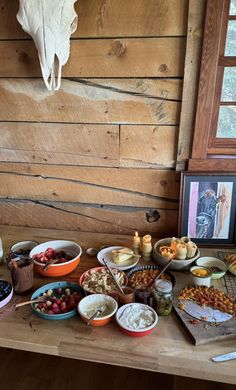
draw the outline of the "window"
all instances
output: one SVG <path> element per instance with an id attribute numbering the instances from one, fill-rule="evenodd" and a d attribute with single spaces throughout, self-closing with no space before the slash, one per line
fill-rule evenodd
<path id="1" fill-rule="evenodd" d="M 202 58 L 195 127 L 192 153 L 192 157 L 189 162 L 189 170 L 216 171 L 236 171 L 236 0 L 208 0 L 206 16 Z"/>

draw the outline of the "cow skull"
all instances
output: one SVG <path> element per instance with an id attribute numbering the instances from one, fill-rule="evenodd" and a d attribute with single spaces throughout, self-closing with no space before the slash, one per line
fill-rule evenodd
<path id="1" fill-rule="evenodd" d="M 42 72 L 43 78 L 48 90 L 57 90 L 60 88 L 61 80 L 61 70 L 63 65 L 65 65 L 69 58 L 70 50 L 70 35 L 76 30 L 78 17 L 74 9 L 74 3 L 78 0 L 20 0 L 20 5 L 17 18 L 25 31 L 32 36 L 36 47 L 38 51 L 39 59 Z"/>

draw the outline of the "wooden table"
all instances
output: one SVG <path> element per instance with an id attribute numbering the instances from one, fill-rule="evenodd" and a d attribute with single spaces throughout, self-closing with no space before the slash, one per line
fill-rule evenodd
<path id="1" fill-rule="evenodd" d="M 17 311 L 13 310 L 12 304 L 1 309 L 0 320 L 0 347 L 4 347 L 90 361 L 151 371 L 221 382 L 232 384 L 236 384 L 235 360 L 222 363 L 214 363 L 210 360 L 211 356 L 230 352 L 236 349 L 236 344 L 234 340 L 223 341 L 211 344 L 199 346 L 194 346 L 184 329 L 180 324 L 174 313 L 167 317 L 160 318 L 158 325 L 152 334 L 143 338 L 129 338 L 120 332 L 115 322 L 111 323 L 104 327 L 98 328 L 86 327 L 78 317 L 63 321 L 46 321 L 32 314 L 30 307 L 24 307 Z M 131 245 L 133 238 L 126 236 L 47 230 L 0 226 L 0 235 L 4 244 L 6 254 L 11 243 L 27 239 L 34 239 L 41 242 L 51 239 L 70 239 L 76 241 L 83 247 L 98 247 L 105 244 L 116 245 Z M 68 277 L 78 278 L 81 273 L 97 264 L 96 259 L 90 258 L 83 254 L 78 269 Z M 53 281 L 49 278 L 45 278 L 35 275 L 35 288 Z M 0 264 L 0 278 L 10 280 L 10 274 L 5 265 Z M 201 252 L 214 254 L 213 250 L 205 250 Z M 22 300 L 22 297 L 14 296 L 13 300 Z M 177 282 L 178 276 L 176 272 Z"/>

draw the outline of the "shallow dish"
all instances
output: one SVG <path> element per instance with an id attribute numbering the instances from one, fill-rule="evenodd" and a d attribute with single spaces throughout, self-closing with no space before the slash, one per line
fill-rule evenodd
<path id="1" fill-rule="evenodd" d="M 212 272 L 212 279 L 219 279 L 224 276 L 227 270 L 227 267 L 225 263 L 221 260 L 217 258 L 211 257 L 200 257 L 195 262 L 197 266 L 203 266 L 209 268 Z M 219 269 L 219 271 L 214 271 L 214 267 L 220 268 Z"/>
<path id="2" fill-rule="evenodd" d="M 96 310 L 100 309 L 104 311 L 94 318 L 89 324 L 96 327 L 99 326 L 103 326 L 110 322 L 118 307 L 116 300 L 108 295 L 102 294 L 93 294 L 84 298 L 79 302 L 78 307 L 78 311 L 83 321 L 87 323 L 89 319 L 96 311 Z"/>
<path id="3" fill-rule="evenodd" d="M 37 298 L 41 296 L 47 291 L 51 289 L 52 290 L 60 288 L 69 288 L 73 290 L 73 291 L 77 291 L 81 296 L 82 299 L 85 295 L 83 289 L 82 289 L 77 285 L 78 284 L 61 281 L 62 282 L 56 282 L 45 285 L 35 291 L 31 297 L 31 300 L 35 300 Z M 57 314 L 47 314 L 37 310 L 34 306 L 34 304 L 31 304 L 32 309 L 35 314 L 40 317 L 44 319 L 51 320 L 60 320 L 67 319 L 73 317 L 77 314 L 77 309 L 76 305 L 75 308 L 65 313 Z"/>
<path id="4" fill-rule="evenodd" d="M 138 263 L 139 259 L 140 258 L 135 257 L 131 257 L 131 258 L 119 264 L 115 263 L 113 260 L 113 255 L 112 251 L 126 248 L 127 247 L 119 246 L 111 246 L 113 247 L 108 247 L 103 249 L 97 254 L 97 258 L 98 262 L 102 265 L 104 265 L 104 263 L 103 259 L 105 259 L 110 267 L 119 269 L 120 270 L 127 270 L 133 268 Z"/>
<path id="5" fill-rule="evenodd" d="M 147 335 L 151 333 L 156 325 L 158 321 L 158 317 L 154 309 L 147 305 L 139 303 L 132 303 L 121 306 L 116 313 L 116 320 L 119 327 L 122 332 L 129 336 L 134 337 L 142 337 Z M 140 310 L 148 312 L 152 319 L 152 323 L 147 326 L 142 325 L 142 320 L 139 321 L 139 314 L 134 310 Z M 134 329 L 136 325 L 138 326 L 140 323 L 142 327 Z"/>
<path id="6" fill-rule="evenodd" d="M 70 273 L 75 270 L 78 265 L 80 261 L 80 257 L 82 253 L 82 248 L 77 244 L 75 242 L 62 240 L 57 240 L 53 241 L 49 241 L 41 244 L 32 249 L 29 256 L 33 259 L 33 256 L 42 252 L 45 252 L 49 247 L 57 251 L 65 251 L 69 255 L 70 255 L 74 258 L 63 263 L 53 264 L 49 265 L 47 269 L 43 271 L 43 267 L 47 264 L 34 260 L 34 267 L 38 273 L 44 276 L 52 277 L 56 277 L 63 276 Z"/>
<path id="7" fill-rule="evenodd" d="M 147 270 L 160 270 L 161 272 L 162 267 L 160 267 L 156 265 L 147 265 L 143 266 L 137 266 L 133 268 L 133 269 L 128 272 L 127 271 L 128 282 L 128 286 L 131 286 L 130 281 L 130 277 L 136 272 Z M 171 281 L 173 286 L 174 286 L 176 282 L 174 277 L 170 272 L 166 271 L 165 271 L 163 275 L 168 277 L 167 279 Z M 135 288 L 134 286 L 133 288 Z"/>
<path id="8" fill-rule="evenodd" d="M 80 278 L 79 281 L 80 286 L 84 289 L 87 293 L 92 294 L 100 293 L 105 294 L 110 294 L 117 290 L 116 286 L 114 289 L 114 282 L 109 273 L 106 267 L 95 267 L 83 273 Z M 98 276 L 101 281 L 100 275 L 105 272 L 107 276 L 106 281 L 108 287 L 112 280 L 112 288 L 110 289 L 109 290 L 107 286 L 106 292 L 103 287 L 103 284 L 99 286 L 96 282 L 96 275 Z M 122 287 L 127 285 L 128 279 L 126 275 L 123 271 L 115 269 L 113 269 L 113 273 L 118 273 L 121 275 L 123 282 L 121 285 Z M 89 278 L 87 277 L 92 276 L 93 273 L 94 278 L 89 287 L 90 288 L 86 287 L 85 282 Z"/>
<path id="9" fill-rule="evenodd" d="M 169 238 L 162 239 L 155 243 L 153 249 L 153 260 L 164 267 L 167 263 L 170 260 L 166 257 L 162 256 L 160 252 L 159 251 L 159 247 L 161 246 L 170 245 L 172 238 L 173 237 L 169 237 Z M 172 270 L 184 270 L 189 269 L 192 263 L 200 256 L 200 252 L 198 248 L 195 256 L 189 259 L 181 260 L 179 260 L 173 259 L 171 263 L 168 268 Z"/>

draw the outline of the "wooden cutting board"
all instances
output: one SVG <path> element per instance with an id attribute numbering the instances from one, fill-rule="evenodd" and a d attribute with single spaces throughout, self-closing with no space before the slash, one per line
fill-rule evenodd
<path id="1" fill-rule="evenodd" d="M 192 323 L 193 317 L 188 314 L 184 311 L 178 308 L 178 300 L 174 299 L 173 303 L 175 312 L 189 334 L 192 340 L 195 345 L 199 345 L 209 343 L 216 341 L 228 339 L 232 339 L 236 337 L 236 319 L 235 317 L 227 321 L 223 322 L 219 324 L 213 324 L 203 321 L 198 321 L 196 324 Z"/>

